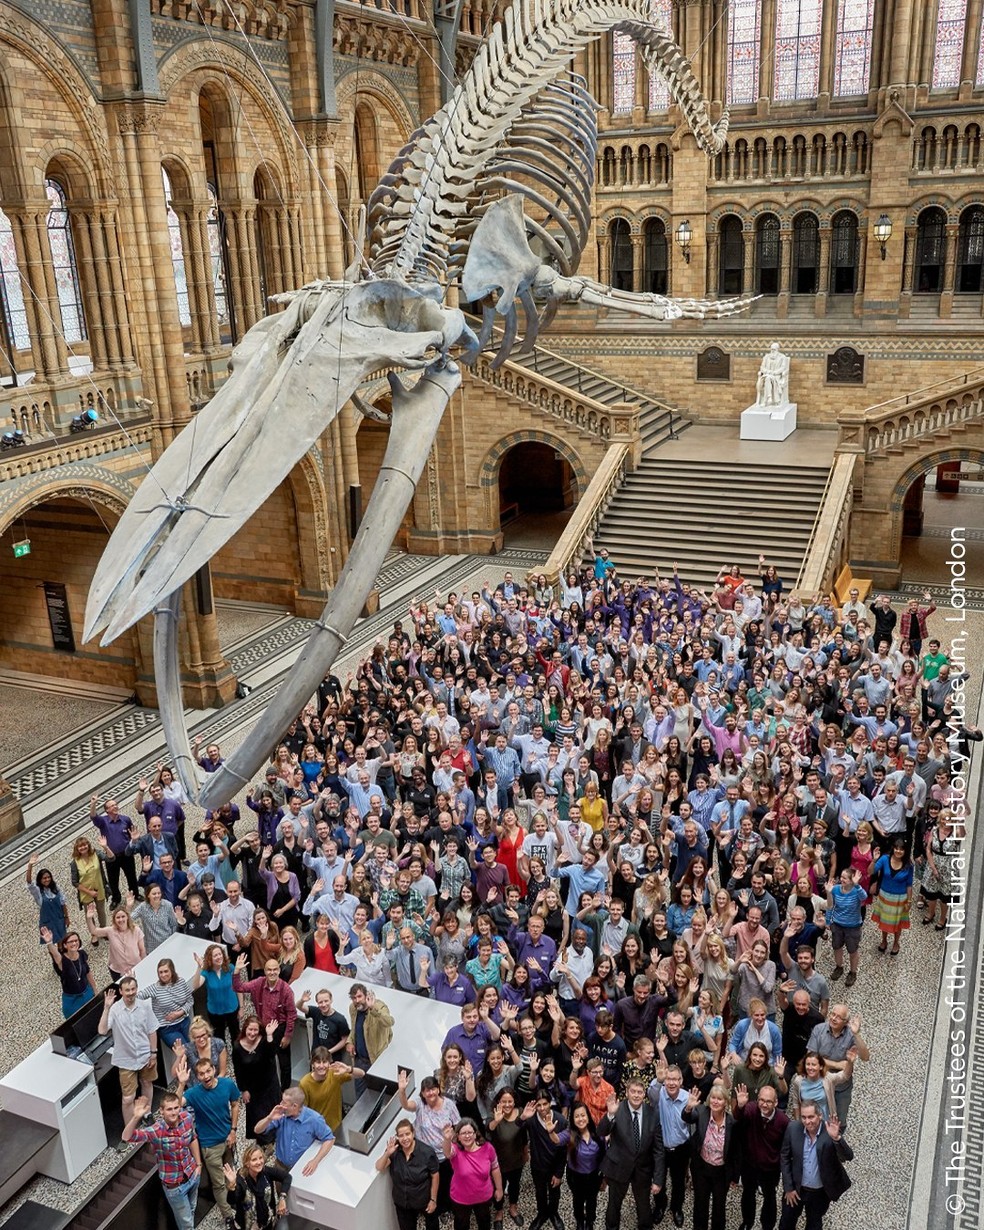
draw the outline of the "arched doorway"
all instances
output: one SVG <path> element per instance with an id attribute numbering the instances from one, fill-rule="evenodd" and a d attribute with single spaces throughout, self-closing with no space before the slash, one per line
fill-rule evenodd
<path id="1" fill-rule="evenodd" d="M 0 669 L 22 675 L 49 677 L 62 683 L 73 681 L 133 693 L 142 668 L 137 628 L 131 629 L 104 649 L 96 640 L 82 644 L 85 608 L 91 581 L 123 504 L 109 506 L 84 498 L 64 496 L 55 491 L 47 499 L 42 493 L 37 501 L 8 521 L 0 537 L 0 585 L 5 598 L 5 616 L 0 637 Z M 26 545 L 14 551 L 14 543 Z"/>
<path id="2" fill-rule="evenodd" d="M 501 459 L 498 476 L 499 506 L 499 521 L 506 540 L 516 545 L 519 539 L 538 534 L 555 540 L 573 508 L 577 493 L 577 484 L 572 466 L 560 452 L 548 443 L 525 441 L 513 445 Z"/>
<path id="3" fill-rule="evenodd" d="M 944 453 L 937 458 L 928 458 L 924 466 L 910 474 L 895 498 L 901 501 L 901 538 L 899 560 L 902 584 L 944 583 L 948 577 L 947 567 L 955 537 L 966 543 L 967 576 L 980 575 L 984 564 L 984 547 L 970 531 L 984 524 L 984 453 L 963 449 L 963 456 Z M 970 567 L 972 556 L 976 561 L 973 574 Z"/>
<path id="4" fill-rule="evenodd" d="M 631 291 L 633 284 L 633 248 L 629 224 L 625 219 L 617 218 L 611 222 L 609 229 L 610 261 L 610 284 L 614 289 Z"/>

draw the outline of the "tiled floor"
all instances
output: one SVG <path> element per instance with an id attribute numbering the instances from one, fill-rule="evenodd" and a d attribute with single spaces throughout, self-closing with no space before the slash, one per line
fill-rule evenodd
<path id="1" fill-rule="evenodd" d="M 7 766 L 35 754 L 37 750 L 77 729 L 108 714 L 118 707 L 118 702 L 83 698 L 64 691 L 47 691 L 0 683 L 0 765 Z"/>

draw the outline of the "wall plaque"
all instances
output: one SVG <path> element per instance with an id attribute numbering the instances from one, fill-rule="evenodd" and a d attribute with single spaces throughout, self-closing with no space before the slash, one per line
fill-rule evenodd
<path id="1" fill-rule="evenodd" d="M 843 384 L 862 384 L 864 380 L 864 370 L 865 362 L 863 354 L 848 346 L 839 348 L 827 356 L 826 378 L 828 383 Z"/>
<path id="2" fill-rule="evenodd" d="M 697 381 L 729 381 L 731 377 L 731 356 L 718 347 L 710 346 L 697 356 Z"/>

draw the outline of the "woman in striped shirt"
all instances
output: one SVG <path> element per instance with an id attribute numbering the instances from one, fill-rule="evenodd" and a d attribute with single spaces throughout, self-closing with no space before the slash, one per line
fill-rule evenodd
<path id="1" fill-rule="evenodd" d="M 149 999 L 158 1022 L 158 1033 L 161 1041 L 172 1047 L 176 1039 L 180 1038 L 187 1048 L 191 1047 L 190 1026 L 193 996 L 189 982 L 179 977 L 173 962 L 170 958 L 161 958 L 158 963 L 157 969 L 158 981 L 140 991 L 137 998 Z"/>

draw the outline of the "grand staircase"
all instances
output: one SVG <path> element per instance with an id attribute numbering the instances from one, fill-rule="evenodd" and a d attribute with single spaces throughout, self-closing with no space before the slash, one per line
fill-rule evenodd
<path id="1" fill-rule="evenodd" d="M 678 435 L 690 425 L 690 421 L 679 407 L 667 402 L 654 399 L 639 391 L 537 345 L 530 355 L 514 357 L 512 362 L 605 405 L 624 403 L 639 407 L 643 452 L 643 456 L 655 449 L 665 440 Z"/>
<path id="2" fill-rule="evenodd" d="M 738 562 L 747 576 L 757 577 L 757 561 L 760 551 L 776 566 L 789 589 L 799 572 L 828 477 L 828 469 L 661 458 L 657 455 L 644 456 L 641 465 L 628 476 L 611 502 L 594 537 L 596 545 L 606 547 L 621 576 L 668 574 L 676 561 L 682 579 L 703 588 L 712 584 L 722 566 Z"/>

